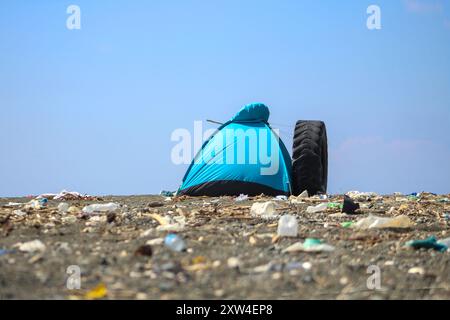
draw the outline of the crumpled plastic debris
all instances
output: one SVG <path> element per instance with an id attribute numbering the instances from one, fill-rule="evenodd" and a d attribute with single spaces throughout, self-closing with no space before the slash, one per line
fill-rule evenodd
<path id="1" fill-rule="evenodd" d="M 78 192 L 63 190 L 62 191 L 56 194 L 52 193 L 48 193 L 42 194 L 36 197 L 36 199 L 47 198 L 47 199 L 60 200 L 95 200 L 99 198 L 90 195 L 84 194 L 84 195 Z"/>
<path id="2" fill-rule="evenodd" d="M 19 248 L 18 249 L 19 251 L 33 253 L 39 251 L 37 252 L 42 252 L 46 250 L 46 248 L 45 244 L 41 241 L 37 239 L 35 240 L 23 243 L 19 243 L 14 246 Z"/>
<path id="3" fill-rule="evenodd" d="M 158 231 L 181 232 L 180 231 L 184 230 L 186 223 L 186 218 L 183 216 L 176 216 L 171 219 L 170 217 L 162 217 L 162 220 L 159 220 L 160 224 L 157 228 Z"/>
<path id="4" fill-rule="evenodd" d="M 362 230 L 371 229 L 394 228 L 410 228 L 414 226 L 414 223 L 408 216 L 402 215 L 390 218 L 381 217 L 370 215 L 368 217 L 358 220 L 353 226 L 353 228 Z"/>
<path id="5" fill-rule="evenodd" d="M 186 250 L 186 246 L 185 242 L 182 237 L 176 234 L 169 234 L 165 237 L 164 242 L 165 246 L 173 251 L 180 252 Z"/>
<path id="6" fill-rule="evenodd" d="M 102 213 L 109 212 L 113 212 L 117 211 L 120 207 L 120 205 L 116 203 L 108 203 L 106 204 L 92 204 L 84 207 L 82 210 L 83 213 L 88 214 Z"/>
<path id="7" fill-rule="evenodd" d="M 354 191 L 350 191 L 346 193 L 346 195 L 355 200 L 367 200 L 373 198 L 375 198 L 379 196 L 377 193 L 373 192 L 366 192 Z"/>
<path id="8" fill-rule="evenodd" d="M 432 236 L 428 238 L 423 240 L 412 240 L 407 242 L 406 245 L 407 246 L 417 249 L 423 248 L 427 249 L 431 249 L 442 252 L 446 251 L 449 247 L 443 243 L 437 241 L 436 237 Z"/>
<path id="9" fill-rule="evenodd" d="M 235 202 L 247 201 L 249 198 L 249 196 L 244 194 L 241 194 L 233 200 L 237 201 Z"/>
<path id="10" fill-rule="evenodd" d="M 335 250 L 335 247 L 331 245 L 322 242 L 321 240 L 312 238 L 308 238 L 302 243 L 303 242 L 298 242 L 290 246 L 282 251 L 283 253 L 298 252 L 331 252 Z"/>
<path id="11" fill-rule="evenodd" d="M 307 207 L 306 213 L 317 213 L 326 211 L 328 207 L 328 203 L 322 203 L 320 204 L 315 206 L 311 206 Z"/>
<path id="12" fill-rule="evenodd" d="M 304 190 L 300 195 L 296 196 L 293 195 L 289 197 L 289 199 L 293 204 L 298 203 L 303 203 L 303 200 L 308 198 L 309 196 L 308 191 L 306 190 Z"/>
<path id="13" fill-rule="evenodd" d="M 288 214 L 283 216 L 279 219 L 277 232 L 278 236 L 283 237 L 297 237 L 298 233 L 298 223 L 296 217 Z"/>
<path id="14" fill-rule="evenodd" d="M 275 197 L 274 200 L 277 201 L 287 201 L 288 199 L 288 197 L 284 195 L 279 195 Z"/>
<path id="15" fill-rule="evenodd" d="M 250 214 L 255 217 L 257 217 L 265 219 L 272 219 L 277 217 L 275 209 L 275 204 L 271 201 L 270 201 L 262 203 L 263 202 L 257 202 L 253 204 L 250 210 Z"/>
<path id="16" fill-rule="evenodd" d="M 94 288 L 85 294 L 85 299 L 93 300 L 96 299 L 101 299 L 107 296 L 108 292 L 106 285 L 104 283 L 100 283 Z"/>

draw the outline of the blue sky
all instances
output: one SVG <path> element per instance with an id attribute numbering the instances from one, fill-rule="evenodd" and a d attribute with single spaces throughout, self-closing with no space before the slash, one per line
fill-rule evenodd
<path id="1" fill-rule="evenodd" d="M 265 102 L 271 109 L 271 121 L 280 125 L 283 140 L 290 150 L 292 141 L 292 127 L 297 119 L 318 119 L 326 121 L 329 138 L 329 192 L 336 193 L 357 190 L 385 193 L 423 191 L 450 193 L 450 167 L 450 3 L 444 0 L 300 1 L 234 1 L 122 1 L 42 1 L 8 0 L 0 3 L 0 197 L 55 192 L 65 189 L 94 194 L 146 194 L 178 188 L 187 166 L 172 165 L 170 153 L 175 143 L 170 140 L 171 132 L 178 128 L 192 129 L 194 120 L 228 120 L 242 105 L 255 101 Z M 366 8 L 372 4 L 380 5 L 382 15 L 382 30 L 373 31 L 366 29 Z M 66 9 L 71 3 L 81 7 L 81 30 L 68 30 Z"/>

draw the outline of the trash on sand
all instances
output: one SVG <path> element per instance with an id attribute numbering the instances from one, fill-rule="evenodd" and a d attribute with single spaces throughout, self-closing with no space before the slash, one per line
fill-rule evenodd
<path id="1" fill-rule="evenodd" d="M 186 222 L 186 218 L 183 216 L 177 216 L 172 219 L 171 219 L 167 217 L 160 217 L 163 218 L 157 221 L 161 224 L 157 227 L 158 232 L 159 231 L 163 231 L 178 232 L 184 230 Z M 152 215 L 155 216 L 160 216 L 158 215 Z"/>
<path id="2" fill-rule="evenodd" d="M 305 190 L 296 198 L 300 199 L 304 199 L 309 197 L 308 191 L 306 190 Z"/>
<path id="3" fill-rule="evenodd" d="M 59 213 L 63 214 L 67 213 L 67 210 L 68 212 L 70 206 L 69 205 L 68 203 L 62 202 L 58 205 L 57 209 L 58 208 Z"/>
<path id="4" fill-rule="evenodd" d="M 42 194 L 36 197 L 36 199 L 47 198 L 47 199 L 60 200 L 95 200 L 98 198 L 93 196 L 88 195 L 84 195 L 78 192 L 73 192 L 65 190 L 60 191 L 62 192 L 56 194 L 52 193 L 50 193 Z"/>
<path id="5" fill-rule="evenodd" d="M 183 251 L 186 249 L 186 245 L 184 241 L 179 235 L 175 234 L 169 234 L 165 237 L 164 242 L 165 246 L 174 251 L 179 252 Z"/>
<path id="6" fill-rule="evenodd" d="M 164 242 L 164 238 L 154 238 L 156 239 L 151 239 L 147 241 L 146 242 L 147 245 L 151 245 L 155 246 L 158 245 L 162 245 Z"/>
<path id="7" fill-rule="evenodd" d="M 46 246 L 45 245 L 42 241 L 38 240 L 35 240 L 31 241 L 23 243 L 19 243 L 14 246 L 18 247 L 19 251 L 32 253 L 37 252 L 37 251 L 42 252 L 46 250 Z"/>
<path id="8" fill-rule="evenodd" d="M 360 205 L 356 203 L 348 196 L 344 196 L 344 200 L 342 208 L 342 212 L 344 213 L 351 214 L 355 214 L 355 211 L 359 209 L 360 207 Z"/>
<path id="9" fill-rule="evenodd" d="M 338 208 L 341 209 L 342 209 L 343 205 L 344 204 L 333 202 L 331 202 L 327 204 L 327 208 L 334 209 Z"/>
<path id="10" fill-rule="evenodd" d="M 351 228 L 354 224 L 354 222 L 352 221 L 349 221 L 341 223 L 341 226 L 344 228 Z"/>
<path id="11" fill-rule="evenodd" d="M 269 202 L 259 203 L 254 203 L 251 208 L 250 213 L 251 215 L 255 217 L 259 217 L 265 219 L 271 219 L 276 217 L 275 208 L 275 204 L 271 201 L 267 201 Z"/>
<path id="12" fill-rule="evenodd" d="M 229 268 L 235 269 L 240 267 L 241 263 L 241 261 L 236 257 L 231 257 L 227 260 L 227 264 Z"/>
<path id="13" fill-rule="evenodd" d="M 105 284 L 101 283 L 94 288 L 85 294 L 85 299 L 93 300 L 94 299 L 101 299 L 107 296 L 108 292 L 107 288 L 106 288 Z"/>
<path id="14" fill-rule="evenodd" d="M 293 195 L 289 197 L 289 199 L 292 203 L 296 204 L 297 203 L 303 203 L 303 200 L 308 198 L 309 196 L 309 195 L 307 191 L 308 190 L 304 190 L 300 195 L 296 196 Z"/>
<path id="15" fill-rule="evenodd" d="M 446 246 L 449 248 L 450 248 L 450 238 L 448 238 L 444 239 L 438 240 L 438 243 Z"/>
<path id="16" fill-rule="evenodd" d="M 372 215 L 370 215 L 367 217 L 359 220 L 352 226 L 356 229 L 364 230 L 368 229 L 385 228 L 409 228 L 414 226 L 414 224 L 408 216 L 402 215 L 391 218 L 380 217 Z"/>
<path id="17" fill-rule="evenodd" d="M 279 219 L 278 226 L 278 236 L 283 237 L 297 237 L 298 233 L 298 223 L 296 217 L 291 215 L 284 215 Z"/>
<path id="18" fill-rule="evenodd" d="M 297 252 L 301 251 L 306 252 L 331 252 L 335 250 L 335 247 L 328 244 L 322 242 L 321 240 L 312 238 L 308 238 L 302 243 L 303 242 L 298 242 L 294 244 L 283 250 L 283 253 Z"/>
<path id="19" fill-rule="evenodd" d="M 275 197 L 274 200 L 279 201 L 286 201 L 288 200 L 287 196 L 283 195 L 279 195 Z"/>
<path id="20" fill-rule="evenodd" d="M 346 193 L 346 195 L 353 199 L 358 200 L 367 200 L 371 198 L 374 198 L 379 196 L 377 193 L 373 192 L 364 192 L 354 191 L 350 191 Z"/>
<path id="21" fill-rule="evenodd" d="M 27 213 L 20 210 L 15 210 L 14 209 L 13 214 L 20 217 L 27 215 Z"/>
<path id="22" fill-rule="evenodd" d="M 322 212 L 327 210 L 328 206 L 328 204 L 326 203 L 322 203 L 316 206 L 308 206 L 306 212 L 309 213 L 317 213 Z"/>
<path id="23" fill-rule="evenodd" d="M 120 207 L 120 205 L 116 203 L 108 203 L 106 204 L 93 204 L 86 206 L 82 209 L 82 212 L 86 214 L 90 214 L 106 212 L 112 212 L 117 211 Z"/>
<path id="24" fill-rule="evenodd" d="M 25 204 L 24 209 L 35 209 L 37 210 L 42 209 L 46 206 L 47 202 L 38 200 L 36 199 L 34 199 L 29 202 Z"/>
<path id="25" fill-rule="evenodd" d="M 18 207 L 24 205 L 24 203 L 9 202 L 9 203 L 1 205 L 3 207 L 8 207 L 6 208 L 10 207 L 8 208 Z"/>
<path id="26" fill-rule="evenodd" d="M 174 196 L 176 192 L 174 191 L 168 191 L 162 190 L 160 193 L 161 196 L 169 197 L 173 197 Z"/>
<path id="27" fill-rule="evenodd" d="M 414 268 L 410 268 L 408 271 L 409 274 L 415 274 L 424 275 L 425 273 L 425 272 L 424 268 L 418 267 L 412 267 Z"/>
<path id="28" fill-rule="evenodd" d="M 406 245 L 407 246 L 413 247 L 415 249 L 425 248 L 426 249 L 433 249 L 437 251 L 443 252 L 447 250 L 449 248 L 445 244 L 438 242 L 436 238 L 433 236 L 423 240 L 412 240 L 407 242 Z"/>
<path id="29" fill-rule="evenodd" d="M 150 245 L 146 244 L 141 246 L 135 251 L 135 255 L 138 256 L 152 256 L 153 252 L 152 247 Z"/>
<path id="30" fill-rule="evenodd" d="M 249 196 L 248 195 L 240 194 L 239 196 L 234 199 L 237 202 L 245 201 L 249 199 Z"/>
<path id="31" fill-rule="evenodd" d="M 13 252 L 14 252 L 13 250 L 1 249 L 0 250 L 0 256 L 12 253 Z"/>

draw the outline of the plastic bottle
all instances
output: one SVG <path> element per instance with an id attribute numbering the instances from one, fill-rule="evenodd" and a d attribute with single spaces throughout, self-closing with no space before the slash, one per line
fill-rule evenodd
<path id="1" fill-rule="evenodd" d="M 309 206 L 306 211 L 308 212 L 306 213 L 316 213 L 326 211 L 328 207 L 328 204 L 326 203 L 322 203 L 316 206 Z"/>
<path id="2" fill-rule="evenodd" d="M 186 245 L 184 241 L 179 235 L 175 234 L 169 234 L 165 237 L 164 242 L 165 246 L 174 251 L 180 252 L 185 250 L 186 249 Z"/>
<path id="3" fill-rule="evenodd" d="M 295 217 L 291 215 L 284 215 L 279 219 L 278 226 L 278 235 L 281 237 L 296 237 L 298 234 L 298 223 L 296 217 Z"/>

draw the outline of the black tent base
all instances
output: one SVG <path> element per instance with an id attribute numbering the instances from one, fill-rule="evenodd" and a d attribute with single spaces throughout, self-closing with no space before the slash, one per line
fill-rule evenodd
<path id="1" fill-rule="evenodd" d="M 256 196 L 262 194 L 270 196 L 275 196 L 282 195 L 289 196 L 291 193 L 275 189 L 261 184 L 250 182 L 226 180 L 220 180 L 218 181 L 213 181 L 205 183 L 181 190 L 180 190 L 177 195 L 199 196 L 208 196 L 212 197 L 225 196 L 238 196 L 241 194 L 245 194 L 249 196 Z"/>

